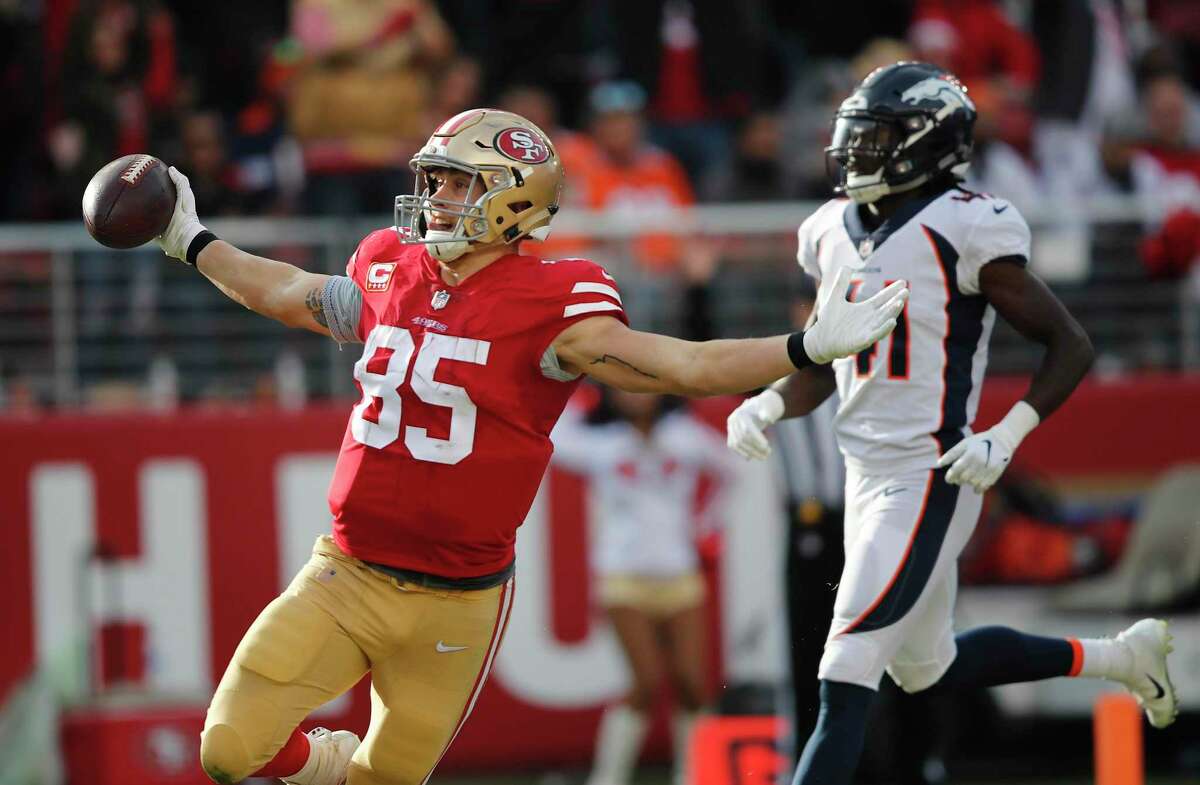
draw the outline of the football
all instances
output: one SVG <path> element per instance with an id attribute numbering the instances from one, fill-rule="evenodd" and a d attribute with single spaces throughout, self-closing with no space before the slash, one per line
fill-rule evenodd
<path id="1" fill-rule="evenodd" d="M 119 158 L 102 167 L 91 179 L 83 194 L 82 209 L 85 226 L 92 237 L 104 246 L 117 249 L 128 249 L 143 245 L 166 230 L 171 218 L 176 200 L 176 189 L 168 174 L 168 167 L 158 158 L 144 154 L 135 154 Z"/>

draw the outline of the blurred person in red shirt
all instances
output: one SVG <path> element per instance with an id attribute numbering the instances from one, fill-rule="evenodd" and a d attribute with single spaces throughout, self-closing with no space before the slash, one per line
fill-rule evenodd
<path id="1" fill-rule="evenodd" d="M 919 0 L 908 35 L 918 59 L 934 63 L 956 74 L 967 87 L 980 112 L 975 137 L 999 139 L 1018 150 L 1028 150 L 1033 117 L 1028 104 L 1039 75 L 1040 59 L 1032 37 L 1010 20 L 999 3 L 993 0 Z"/>
<path id="2" fill-rule="evenodd" d="M 1132 190 L 1142 202 L 1149 218 L 1148 231 L 1140 246 L 1140 256 L 1148 272 L 1155 277 L 1180 277 L 1187 273 L 1200 256 L 1200 102 L 1184 80 L 1174 52 L 1164 45 L 1146 51 L 1137 66 L 1139 111 L 1130 114 L 1124 123 L 1108 128 L 1102 149 L 1103 160 L 1109 175 Z"/>
<path id="3" fill-rule="evenodd" d="M 1117 157 L 1127 156 L 1128 172 L 1136 193 L 1148 201 L 1155 213 L 1162 217 L 1161 224 L 1142 241 L 1140 253 L 1148 272 L 1157 277 L 1179 277 L 1188 273 L 1200 258 L 1200 112 L 1197 108 L 1197 100 L 1178 71 L 1164 70 L 1145 79 L 1141 93 L 1145 131 L 1144 136 Z"/>
<path id="4" fill-rule="evenodd" d="M 1029 94 L 1039 74 L 1039 56 L 1031 37 L 1010 21 L 999 3 L 991 0 L 918 0 L 908 36 L 920 59 L 933 62 L 953 72 L 972 91 L 980 90 L 983 83 L 1001 80 L 1011 89 Z"/>

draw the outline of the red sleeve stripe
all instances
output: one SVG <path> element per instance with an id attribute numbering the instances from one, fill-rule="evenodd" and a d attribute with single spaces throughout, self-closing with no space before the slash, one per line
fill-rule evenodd
<path id="1" fill-rule="evenodd" d="M 572 289 L 572 294 L 585 293 L 601 294 L 615 299 L 619 303 L 623 302 L 618 292 L 615 288 L 605 284 L 589 282 L 577 282 Z"/>
<path id="2" fill-rule="evenodd" d="M 1078 639 L 1072 638 L 1068 638 L 1067 640 L 1071 647 L 1072 651 L 1072 663 L 1067 675 L 1070 677 L 1076 677 L 1080 674 L 1083 664 L 1084 654 L 1082 646 Z"/>
<path id="3" fill-rule="evenodd" d="M 623 309 L 620 305 L 609 302 L 586 302 L 569 305 L 564 308 L 563 317 L 567 318 L 578 315 L 588 313 L 610 311 L 622 311 Z"/>

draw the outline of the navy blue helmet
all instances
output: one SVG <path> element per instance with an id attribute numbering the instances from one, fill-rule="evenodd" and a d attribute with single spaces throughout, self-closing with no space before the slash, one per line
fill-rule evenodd
<path id="1" fill-rule="evenodd" d="M 970 164 L 976 109 L 965 88 L 954 75 L 930 63 L 904 61 L 874 70 L 841 104 L 834 117 L 831 145 L 825 149 L 827 167 L 836 192 L 860 203 L 871 203 L 886 195 L 912 190 L 950 171 L 960 179 Z"/>

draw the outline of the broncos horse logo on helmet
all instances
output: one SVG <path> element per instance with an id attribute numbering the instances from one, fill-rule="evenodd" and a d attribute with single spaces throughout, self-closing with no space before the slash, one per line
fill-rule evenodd
<path id="1" fill-rule="evenodd" d="M 930 63 L 901 62 L 872 71 L 841 105 L 834 116 L 831 145 L 825 149 L 827 166 L 836 193 L 845 195 L 859 203 L 872 203 L 885 195 L 910 191 L 948 172 L 961 179 L 970 163 L 976 109 L 964 86 L 950 73 Z"/>

